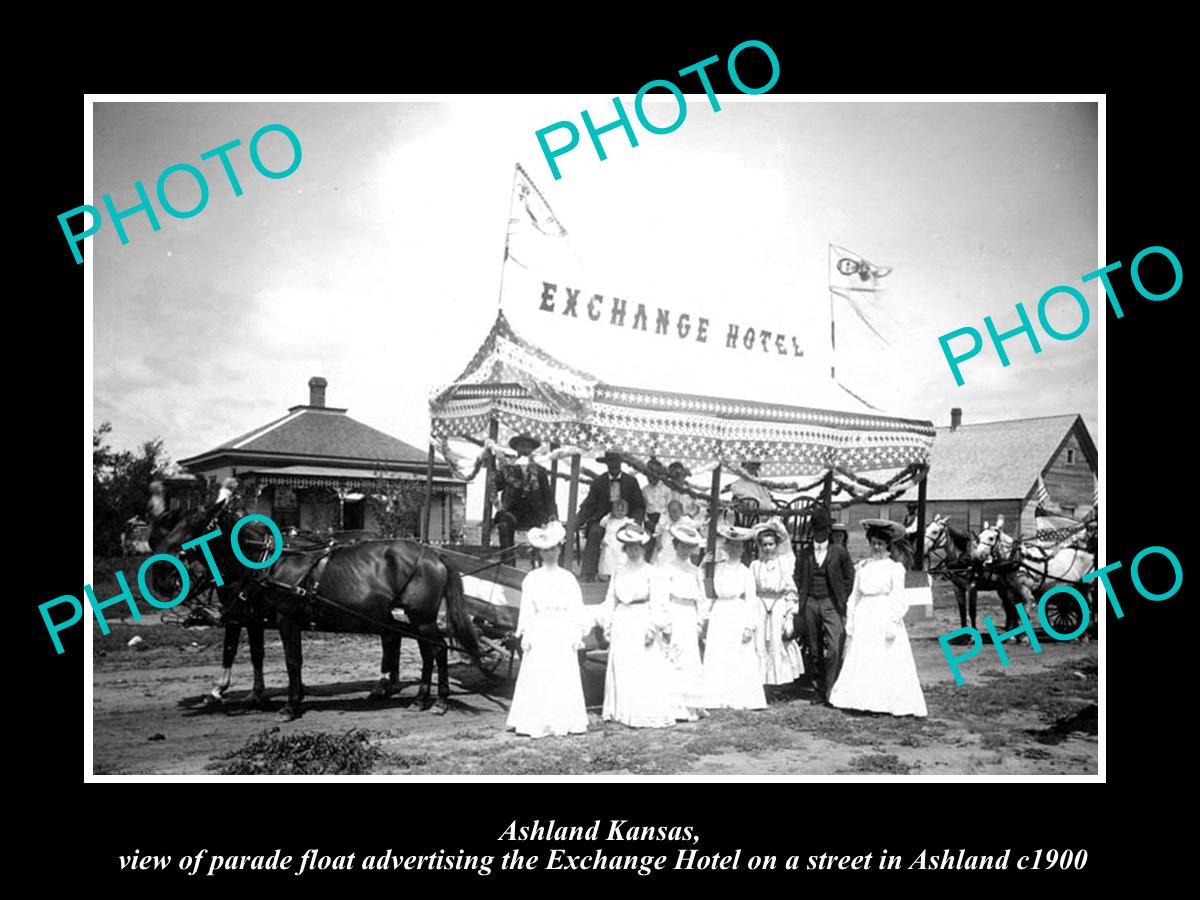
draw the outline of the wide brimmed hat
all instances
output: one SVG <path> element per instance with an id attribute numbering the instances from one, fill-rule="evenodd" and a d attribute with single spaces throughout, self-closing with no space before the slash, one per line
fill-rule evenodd
<path id="1" fill-rule="evenodd" d="M 832 528 L 833 522 L 832 516 L 829 510 L 823 506 L 817 506 L 812 514 L 811 519 L 812 531 L 814 540 L 819 541 L 823 541 L 827 539 Z"/>
<path id="2" fill-rule="evenodd" d="M 563 543 L 567 534 L 565 528 L 559 521 L 552 521 L 543 528 L 535 527 L 528 530 L 528 542 L 537 549 L 548 549 Z"/>
<path id="3" fill-rule="evenodd" d="M 835 522 L 830 526 L 832 531 L 837 531 L 844 532 L 848 533 L 848 529 L 845 523 L 841 522 Z"/>
<path id="4" fill-rule="evenodd" d="M 776 539 L 778 545 L 786 545 L 790 543 L 791 538 L 782 522 L 778 519 L 773 519 L 759 523 L 753 527 L 753 529 L 756 540 L 761 540 L 764 534 L 772 534 Z"/>
<path id="5" fill-rule="evenodd" d="M 693 546 L 699 546 L 703 542 L 703 538 L 694 525 L 681 520 L 670 527 L 669 532 L 675 542 Z"/>
<path id="6" fill-rule="evenodd" d="M 644 545 L 650 541 L 651 537 L 641 526 L 633 523 L 622 526 L 616 533 L 615 536 L 618 541 L 624 544 L 630 544 L 635 543 Z"/>
<path id="7" fill-rule="evenodd" d="M 742 461 L 742 467 L 753 466 L 757 466 L 761 467 L 762 461 L 758 459 L 753 458 L 749 458 Z"/>
<path id="8" fill-rule="evenodd" d="M 736 542 L 744 542 L 750 540 L 755 537 L 755 532 L 751 529 L 728 524 L 723 521 L 719 521 L 716 526 L 718 535 L 727 541 Z"/>
<path id="9" fill-rule="evenodd" d="M 517 445 L 520 443 L 527 443 L 532 445 L 532 449 L 536 449 L 540 446 L 541 442 L 526 431 L 511 438 L 508 443 L 509 447 L 519 452 Z"/>
<path id="10" fill-rule="evenodd" d="M 869 538 L 872 532 L 882 532 L 889 541 L 898 538 L 903 538 L 906 534 L 904 527 L 899 523 L 887 519 L 871 518 L 861 519 L 861 523 L 866 530 Z"/>
<path id="11" fill-rule="evenodd" d="M 607 463 L 611 461 L 623 462 L 620 451 L 610 449 L 604 453 L 596 457 L 596 461 Z"/>

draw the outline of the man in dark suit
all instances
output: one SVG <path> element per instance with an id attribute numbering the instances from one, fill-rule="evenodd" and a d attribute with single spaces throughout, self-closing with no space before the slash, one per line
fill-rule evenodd
<path id="1" fill-rule="evenodd" d="M 522 433 L 512 438 L 508 445 L 519 454 L 515 462 L 504 461 L 497 468 L 496 479 L 500 497 L 494 524 L 498 530 L 501 549 L 509 549 L 514 546 L 516 532 L 542 526 L 558 516 L 553 489 L 547 471 L 533 460 L 532 455 L 541 442 L 528 433 Z M 516 551 L 502 555 L 501 562 L 512 564 Z"/>
<path id="2" fill-rule="evenodd" d="M 805 668 L 810 675 L 814 687 L 813 704 L 828 704 L 828 694 L 836 680 L 841 667 L 846 606 L 855 576 L 854 567 L 846 547 L 831 542 L 832 518 L 826 507 L 818 507 L 812 515 L 813 545 L 797 555 L 795 574 L 799 606 L 796 630 L 803 638 L 802 644 Z M 824 644 L 828 636 L 828 649 Z"/>
<path id="3" fill-rule="evenodd" d="M 606 464 L 608 470 L 593 480 L 586 498 L 579 509 L 578 520 L 587 537 L 582 559 L 580 581 L 595 581 L 605 531 L 599 520 L 611 512 L 612 504 L 615 499 L 622 499 L 626 502 L 629 517 L 641 524 L 645 514 L 645 500 L 635 476 L 621 471 L 621 459 L 618 453 L 609 451 L 596 459 Z"/>

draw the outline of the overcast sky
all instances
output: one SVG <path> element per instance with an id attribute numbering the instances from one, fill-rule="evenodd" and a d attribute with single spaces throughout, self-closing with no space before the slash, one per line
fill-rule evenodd
<path id="1" fill-rule="evenodd" d="M 611 120 L 611 97 L 493 97 L 448 103 L 97 103 L 94 109 L 94 198 L 111 191 L 118 209 L 133 205 L 135 178 L 150 190 L 165 166 L 188 161 L 207 173 L 211 195 L 204 211 L 185 221 L 161 215 L 156 234 L 141 215 L 125 220 L 131 243 L 121 247 L 109 223 L 86 244 L 95 264 L 94 419 L 113 421 L 113 444 L 123 448 L 160 436 L 174 459 L 195 455 L 307 402 L 310 375 L 328 378 L 328 404 L 421 448 L 427 442 L 429 394 L 463 369 L 496 317 L 515 161 L 524 166 L 569 234 L 565 240 L 516 233 L 505 278 L 503 304 L 512 325 L 570 364 L 619 384 L 813 405 L 858 408 L 829 382 L 828 242 L 839 243 L 892 270 L 873 302 L 893 348 L 890 356 L 853 341 L 855 320 L 838 310 L 840 373 L 890 412 L 947 424 L 950 406 L 962 406 L 966 422 L 1079 412 L 1097 439 L 1097 316 L 1082 337 L 1066 343 L 1042 338 L 1043 352 L 1035 355 L 1023 337 L 1007 343 L 1012 365 L 1003 369 L 990 347 L 964 366 L 966 386 L 956 388 L 936 337 L 992 314 L 1001 329 L 1015 326 L 1018 300 L 1035 320 L 1037 299 L 1054 284 L 1079 287 L 1097 312 L 1097 282 L 1082 287 L 1078 277 L 1107 261 L 1097 259 L 1096 113 L 1094 104 L 832 104 L 724 97 L 717 113 L 702 95 L 689 98 L 687 120 L 671 135 L 651 135 L 633 120 L 640 146 L 631 148 L 619 130 L 603 135 L 609 159 L 599 162 L 584 131 L 580 147 L 559 158 L 562 180 L 554 180 L 533 137 L 536 130 L 589 109 L 597 125 Z M 542 279 L 601 295 L 645 303 L 652 315 L 648 334 L 589 320 L 539 309 Z M 251 134 L 268 122 L 288 125 L 301 141 L 304 157 L 296 173 L 275 181 L 258 175 L 246 154 Z M 804 358 L 724 348 L 729 323 L 796 336 Z M 711 319 L 708 343 L 654 335 L 653 313 L 659 307 Z M 230 154 L 245 193 L 235 198 L 216 160 L 200 162 L 200 153 L 236 138 L 243 144 Z M 195 188 L 179 174 L 169 181 L 169 197 L 181 209 L 194 205 Z M 291 154 L 277 133 L 262 142 L 264 161 L 280 169 Z M 674 116 L 674 104 L 648 104 L 650 119 L 665 124 Z M 1064 331 L 1079 319 L 1065 302 L 1050 317 Z"/>

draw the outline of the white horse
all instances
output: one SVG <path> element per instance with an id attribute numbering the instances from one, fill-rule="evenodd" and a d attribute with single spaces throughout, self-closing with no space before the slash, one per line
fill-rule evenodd
<path id="1" fill-rule="evenodd" d="M 1082 578 L 1094 570 L 1095 556 L 1088 551 L 1063 543 L 1038 542 L 1025 540 L 1018 542 L 1003 531 L 1003 516 L 993 525 L 986 524 L 978 536 L 973 558 L 980 561 L 990 560 L 999 564 L 1012 561 L 1017 563 L 1012 582 L 1016 589 L 1016 600 L 1026 606 L 1027 610 L 1035 610 L 1040 595 L 1058 585 L 1073 587 L 1088 599 L 1091 615 L 1095 608 L 1095 583 L 1085 583 Z M 1082 612 L 1074 599 L 1059 593 L 1047 603 L 1046 617 L 1051 626 L 1060 633 L 1074 632 L 1082 620 Z"/>

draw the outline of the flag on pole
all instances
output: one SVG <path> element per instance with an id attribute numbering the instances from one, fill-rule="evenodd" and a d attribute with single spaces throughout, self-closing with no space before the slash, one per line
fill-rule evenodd
<path id="1" fill-rule="evenodd" d="M 1036 508 L 1036 515 L 1043 516 L 1057 514 L 1061 514 L 1062 511 L 1058 504 L 1053 501 L 1048 492 L 1040 473 L 1037 480 L 1037 485 L 1035 494 Z"/>
<path id="2" fill-rule="evenodd" d="M 520 164 L 516 164 L 513 189 L 511 201 L 508 231 L 506 236 L 505 259 L 513 258 L 519 265 L 526 266 L 514 254 L 512 248 L 515 239 L 527 233 L 553 238 L 566 237 L 567 231 L 561 224 L 546 200 Z"/>
<path id="3" fill-rule="evenodd" d="M 889 274 L 893 269 L 875 265 L 858 254 L 837 245 L 829 244 L 829 288 L 832 294 L 845 300 L 862 324 L 886 346 L 892 346 L 882 332 L 887 329 L 878 319 L 878 304 L 872 304 L 873 295 L 882 290 L 879 284 L 879 279 Z M 836 351 L 836 336 L 833 339 Z"/>

